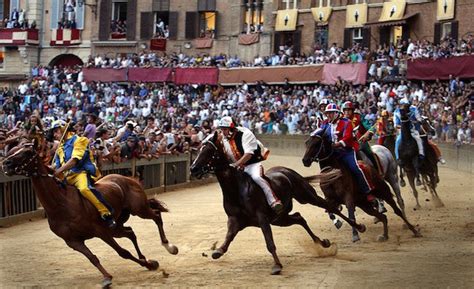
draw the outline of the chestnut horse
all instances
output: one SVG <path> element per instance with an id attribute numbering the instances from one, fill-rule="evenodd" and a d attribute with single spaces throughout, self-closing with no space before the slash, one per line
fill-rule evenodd
<path id="1" fill-rule="evenodd" d="M 82 197 L 76 188 L 72 186 L 67 186 L 52 175 L 52 171 L 46 166 L 41 161 L 35 145 L 31 143 L 19 145 L 11 150 L 7 158 L 3 161 L 2 168 L 6 175 L 24 175 L 31 178 L 36 195 L 46 211 L 49 225 L 51 230 L 65 241 L 68 246 L 86 256 L 89 260 L 103 275 L 102 287 L 109 287 L 112 282 L 112 275 L 105 270 L 98 259 L 85 244 L 85 240 L 93 238 L 99 238 L 112 247 L 122 258 L 129 259 L 150 270 L 155 270 L 160 266 L 157 261 L 147 259 L 140 251 L 135 234 L 131 227 L 123 226 L 131 214 L 146 219 L 152 219 L 158 227 L 162 244 L 170 254 L 178 254 L 178 248 L 169 243 L 165 235 L 161 213 L 168 211 L 161 202 L 153 198 L 148 200 L 144 191 L 139 183 L 131 178 L 115 174 L 107 175 L 95 183 L 97 190 L 101 192 L 106 200 L 113 208 L 113 214 L 117 222 L 116 228 L 112 229 L 107 227 L 100 218 L 97 210 L 89 201 Z M 120 246 L 113 238 L 127 238 L 131 240 L 138 254 L 138 258 L 134 257 L 131 253 Z"/>
<path id="2" fill-rule="evenodd" d="M 274 167 L 267 171 L 265 176 L 275 192 L 284 205 L 284 211 L 277 216 L 270 207 L 261 188 L 245 173 L 231 166 L 224 151 L 221 134 L 215 132 L 204 141 L 199 153 L 191 167 L 191 173 L 195 176 L 199 177 L 214 170 L 222 190 L 224 202 L 224 209 L 228 217 L 228 230 L 224 243 L 212 253 L 212 258 L 217 259 L 226 253 L 230 244 L 238 232 L 249 226 L 261 227 L 268 250 L 272 255 L 275 262 L 271 272 L 272 275 L 279 274 L 282 269 L 282 265 L 277 255 L 270 224 L 285 227 L 297 224 L 302 226 L 316 243 L 324 247 L 330 247 L 329 239 L 321 240 L 312 232 L 304 218 L 298 212 L 288 215 L 292 208 L 292 198 L 296 199 L 301 204 L 311 204 L 325 209 L 339 216 L 361 232 L 365 231 L 365 226 L 357 224 L 346 217 L 335 207 L 331 207 L 325 200 L 317 195 L 315 189 L 298 173 L 288 168 L 282 167 Z"/>
<path id="3" fill-rule="evenodd" d="M 343 204 L 347 206 L 349 218 L 355 221 L 355 207 L 358 207 L 368 214 L 375 217 L 383 223 L 383 234 L 378 237 L 378 241 L 384 241 L 388 239 L 388 227 L 386 215 L 377 211 L 367 199 L 366 195 L 360 192 L 358 185 L 348 169 L 341 165 L 337 159 L 334 149 L 332 147 L 332 142 L 325 130 L 311 136 L 306 142 L 306 150 L 302 160 L 303 164 L 307 167 L 311 166 L 313 161 L 319 162 L 322 172 L 331 168 L 337 169 L 341 172 L 341 176 L 339 180 L 335 181 L 321 182 L 321 188 L 327 200 L 332 206 L 337 206 Z M 375 188 L 375 196 L 385 201 L 392 207 L 394 211 L 406 224 L 416 237 L 421 236 L 418 230 L 411 224 L 408 221 L 394 200 L 389 187 L 373 168 L 372 178 Z M 352 241 L 355 242 L 360 240 L 357 230 L 353 230 Z"/>

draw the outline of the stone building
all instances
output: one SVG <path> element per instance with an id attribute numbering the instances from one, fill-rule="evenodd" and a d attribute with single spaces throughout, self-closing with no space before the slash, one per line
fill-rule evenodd
<path id="1" fill-rule="evenodd" d="M 334 43 L 348 47 L 354 42 L 360 42 L 375 49 L 379 44 L 392 42 L 399 38 L 425 39 L 436 42 L 443 36 L 449 35 L 455 38 L 462 38 L 474 31 L 474 1 L 470 0 L 245 0 L 37 0 L 2 0 L 0 4 L 0 19 L 7 19 L 0 30 L 0 82 L 5 82 L 24 79 L 34 65 L 76 64 L 86 62 L 89 56 L 98 54 L 112 56 L 155 50 L 159 53 L 182 52 L 188 54 L 219 54 L 238 55 L 241 59 L 250 60 L 257 55 L 269 55 L 277 51 L 281 46 L 293 45 L 294 51 L 307 54 L 312 53 L 316 44 L 325 47 Z M 28 26 L 18 27 L 19 18 L 27 19 Z M 444 15 L 438 15 L 444 9 Z M 12 29 L 12 22 L 16 23 Z"/>

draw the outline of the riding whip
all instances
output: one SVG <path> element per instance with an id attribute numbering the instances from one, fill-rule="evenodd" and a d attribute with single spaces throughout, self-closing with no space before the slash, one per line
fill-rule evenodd
<path id="1" fill-rule="evenodd" d="M 59 144 L 60 146 L 68 130 L 68 128 L 71 122 L 71 120 L 69 119 L 65 126 L 64 132 L 63 133 L 59 142 Z M 59 148 L 59 145 L 55 152 L 52 159 L 51 166 L 55 165 L 54 164 L 55 158 L 57 154 L 57 152 Z"/>

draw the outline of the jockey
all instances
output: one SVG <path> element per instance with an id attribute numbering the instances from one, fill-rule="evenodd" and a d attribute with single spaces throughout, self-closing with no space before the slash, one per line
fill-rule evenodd
<path id="1" fill-rule="evenodd" d="M 98 179 L 101 175 L 95 164 L 93 156 L 89 150 L 89 140 L 85 137 L 81 137 L 75 134 L 69 126 L 63 121 L 59 120 L 54 122 L 51 127 L 55 140 L 60 141 L 54 161 L 56 170 L 54 174 L 57 177 L 64 175 L 67 183 L 76 187 L 82 195 L 94 205 L 99 212 L 101 217 L 110 228 L 114 228 L 116 224 L 112 215 L 112 208 L 105 200 L 101 193 L 96 190 L 92 184 L 92 180 Z"/>
<path id="2" fill-rule="evenodd" d="M 422 116 L 424 123 L 425 124 L 421 126 L 421 130 L 422 134 L 420 134 L 420 138 L 426 137 L 427 143 L 431 146 L 434 151 L 437 158 L 437 161 L 441 163 L 442 164 L 446 164 L 446 160 L 442 157 L 441 151 L 436 143 L 435 143 L 431 140 L 429 136 L 430 134 L 430 129 L 434 131 L 434 129 L 431 125 L 428 117 L 424 116 Z M 425 125 L 429 126 L 426 130 L 424 126 Z"/>
<path id="3" fill-rule="evenodd" d="M 424 150 L 421 138 L 420 137 L 419 130 L 422 119 L 417 107 L 409 104 L 411 103 L 405 98 L 400 101 L 400 106 L 403 106 L 409 109 L 409 121 L 411 121 L 411 135 L 415 140 L 417 144 L 419 151 L 419 158 L 422 159 L 424 158 Z M 400 107 L 394 112 L 394 123 L 397 128 L 401 128 L 401 122 Z M 401 141 L 401 134 L 398 134 L 396 139 L 395 146 L 395 155 L 398 162 L 399 160 L 399 153 L 398 149 L 400 145 Z"/>
<path id="4" fill-rule="evenodd" d="M 261 144 L 250 130 L 244 127 L 237 127 L 230 116 L 225 116 L 220 120 L 218 125 L 224 136 L 223 141 L 224 149 L 228 158 L 232 162 L 231 166 L 235 167 L 244 171 L 261 187 L 271 208 L 278 214 L 283 211 L 283 206 L 281 202 L 273 191 L 269 183 L 264 177 L 264 170 L 261 163 L 266 157 L 262 156 L 262 151 Z"/>
<path id="5" fill-rule="evenodd" d="M 326 107 L 329 103 L 329 100 L 327 99 L 322 99 L 318 105 L 318 111 L 316 112 L 317 122 L 317 128 L 320 128 L 326 119 L 326 117 L 324 113 L 324 111 Z"/>
<path id="6" fill-rule="evenodd" d="M 345 167 L 349 169 L 352 174 L 355 178 L 362 193 L 367 194 L 367 199 L 371 202 L 375 202 L 375 197 L 371 194 L 372 188 L 366 178 L 356 159 L 355 150 L 357 146 L 357 142 L 354 142 L 352 122 L 345 118 L 341 118 L 339 107 L 335 104 L 328 104 L 326 107 L 325 112 L 327 119 L 321 127 L 315 132 L 317 133 L 324 130 L 328 131 L 332 140 L 332 144 L 335 149 L 335 153 Z"/>
<path id="7" fill-rule="evenodd" d="M 379 119 L 377 121 L 377 126 L 376 130 L 379 137 L 377 143 L 382 146 L 387 136 L 393 135 L 394 130 L 393 119 L 390 119 L 390 114 L 387 110 L 383 110 L 380 115 Z"/>
<path id="8" fill-rule="evenodd" d="M 355 108 L 352 102 L 347 101 L 343 104 L 342 109 L 345 117 L 352 122 L 353 129 L 353 133 L 355 140 L 354 145 L 354 149 L 356 152 L 360 150 L 367 156 L 372 163 L 376 170 L 380 172 L 378 161 L 376 159 L 368 142 L 372 137 L 374 133 L 374 126 L 371 127 L 366 121 L 361 119 L 361 115 L 358 113 L 354 113 Z"/>

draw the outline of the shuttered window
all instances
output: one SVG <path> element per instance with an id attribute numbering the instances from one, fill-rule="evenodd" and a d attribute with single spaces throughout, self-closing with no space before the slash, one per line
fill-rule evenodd
<path id="1" fill-rule="evenodd" d="M 169 11 L 170 7 L 170 0 L 153 0 L 152 5 L 152 10 L 155 11 Z"/>
<path id="2" fill-rule="evenodd" d="M 457 41 L 459 37 L 458 31 L 459 29 L 459 23 L 458 21 L 455 21 L 451 22 L 451 38 L 452 38 Z"/>
<path id="3" fill-rule="evenodd" d="M 346 28 L 345 30 L 344 28 L 344 33 L 343 48 L 347 49 L 348 48 L 351 46 L 352 38 L 352 29 L 348 28 Z"/>
<path id="4" fill-rule="evenodd" d="M 434 24 L 434 37 L 433 41 L 436 45 L 440 44 L 441 34 L 441 23 L 438 22 Z"/>
<path id="5" fill-rule="evenodd" d="M 198 10 L 199 12 L 210 11 L 216 11 L 216 0 L 198 0 Z"/>
<path id="6" fill-rule="evenodd" d="M 58 22 L 62 20 L 61 19 L 63 14 L 63 9 L 62 0 L 52 0 L 51 5 L 51 29 L 58 29 Z"/>
<path id="7" fill-rule="evenodd" d="M 76 28 L 79 29 L 84 29 L 84 25 L 85 9 L 85 5 L 76 5 Z"/>
<path id="8" fill-rule="evenodd" d="M 362 28 L 362 38 L 363 36 L 362 42 L 362 46 L 370 48 L 371 32 L 371 31 L 370 27 L 366 28 Z"/>
<path id="9" fill-rule="evenodd" d="M 100 8 L 99 29 L 99 40 L 101 41 L 105 41 L 109 39 L 110 29 L 110 25 L 112 13 L 112 1 L 110 0 L 101 0 L 100 4 Z"/>
<path id="10" fill-rule="evenodd" d="M 153 12 L 141 12 L 140 23 L 140 38 L 143 40 L 151 39 L 153 35 L 153 22 L 154 24 L 153 18 L 154 16 Z"/>
<path id="11" fill-rule="evenodd" d="M 169 22 L 168 26 L 169 32 L 169 39 L 174 40 L 178 39 L 177 38 L 178 30 L 178 12 L 169 12 Z"/>
<path id="12" fill-rule="evenodd" d="M 198 12 L 186 12 L 186 17 L 185 38 L 188 39 L 192 39 L 197 38 L 199 25 L 198 24 L 199 16 Z"/>
<path id="13" fill-rule="evenodd" d="M 131 41 L 136 39 L 136 35 L 137 9 L 137 0 L 130 0 L 128 1 L 127 14 L 127 35 L 126 39 Z"/>

